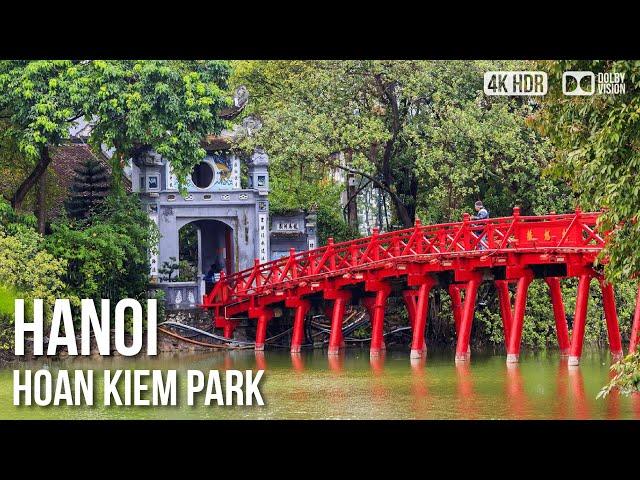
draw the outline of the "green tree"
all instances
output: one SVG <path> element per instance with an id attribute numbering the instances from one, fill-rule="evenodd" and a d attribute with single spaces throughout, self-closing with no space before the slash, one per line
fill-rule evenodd
<path id="1" fill-rule="evenodd" d="M 70 188 L 70 195 L 65 205 L 69 217 L 76 220 L 89 220 L 98 210 L 108 195 L 110 190 L 110 175 L 105 165 L 94 159 L 88 159 L 80 165 L 74 171 L 75 175 Z"/>
<path id="2" fill-rule="evenodd" d="M 7 202 L 0 198 L 0 350 L 12 348 L 14 298 L 24 298 L 28 316 L 29 306 L 35 298 L 42 298 L 48 306 L 52 306 L 56 298 L 62 298 L 65 286 L 62 279 L 67 266 L 65 261 L 50 254 L 46 249 L 43 237 L 35 230 L 36 222 L 34 216 L 16 214 Z"/>
<path id="3" fill-rule="evenodd" d="M 64 220 L 51 226 L 53 232 L 46 237 L 46 248 L 54 257 L 66 261 L 67 267 L 63 276 L 66 287 L 67 294 L 82 298 L 100 299 L 105 298 L 117 299 L 128 298 L 145 299 L 148 285 L 149 261 L 148 254 L 157 243 L 157 228 L 142 208 L 138 199 L 129 195 L 113 193 L 105 202 L 100 210 L 93 218 L 89 225 L 70 223 Z"/>
<path id="4" fill-rule="evenodd" d="M 101 145 L 115 149 L 112 166 L 115 180 L 119 180 L 121 170 L 128 159 L 150 150 L 171 159 L 172 166 L 180 184 L 184 184 L 192 169 L 207 154 L 200 144 L 205 135 L 220 132 L 225 123 L 218 115 L 219 111 L 229 105 L 230 97 L 226 94 L 227 80 L 230 70 L 228 63 L 221 61 L 150 61 L 130 60 L 104 61 L 98 60 L 89 62 L 86 67 L 86 83 L 90 93 L 81 104 L 81 109 L 86 117 L 96 120 L 91 136 L 91 143 L 97 148 Z"/>
<path id="5" fill-rule="evenodd" d="M 20 209 L 27 194 L 44 174 L 51 160 L 50 147 L 60 144 L 68 135 L 68 130 L 72 122 L 81 116 L 76 104 L 85 91 L 83 90 L 80 63 L 72 61 L 0 61 L 0 116 L 5 120 L 3 142 L 10 141 L 18 146 L 19 152 L 29 164 L 29 173 L 22 181 L 13 194 L 7 195 L 13 208 Z M 43 227 L 45 222 L 39 222 Z"/>
<path id="6" fill-rule="evenodd" d="M 61 144 L 68 136 L 70 126 L 83 116 L 94 124 L 90 142 L 98 150 L 102 145 L 116 150 L 112 167 L 116 188 L 121 177 L 122 168 L 128 159 L 148 150 L 152 150 L 171 159 L 180 183 L 184 182 L 191 169 L 206 153 L 199 145 L 204 135 L 219 132 L 224 123 L 216 113 L 229 102 L 225 90 L 229 68 L 226 62 L 210 61 L 162 61 L 158 60 L 138 61 L 67 61 L 38 60 L 34 61 L 0 61 L 0 117 L 6 124 L 5 135 L 14 138 L 22 155 L 31 163 L 30 172 L 13 194 L 9 195 L 12 206 L 19 210 L 25 197 L 46 171 L 51 160 L 50 147 Z"/>
<path id="7" fill-rule="evenodd" d="M 450 220 L 469 208 L 477 198 L 484 198 L 494 214 L 508 214 L 516 202 L 527 212 L 565 209 L 571 202 L 562 197 L 555 203 L 548 200 L 563 189 L 562 182 L 539 176 L 551 157 L 547 142 L 526 124 L 539 105 L 522 99 L 485 97 L 482 91 L 483 71 L 524 68 L 524 62 L 439 61 L 258 61 L 234 63 L 234 73 L 230 81 L 231 85 L 246 84 L 252 98 L 243 114 L 259 117 L 263 125 L 256 134 L 243 140 L 246 148 L 261 144 L 270 152 L 275 191 L 278 175 L 296 176 L 282 183 L 294 192 L 304 182 L 318 183 L 336 169 L 352 172 L 382 191 L 391 200 L 395 217 L 392 222 L 410 227 L 418 213 L 426 221 Z"/>

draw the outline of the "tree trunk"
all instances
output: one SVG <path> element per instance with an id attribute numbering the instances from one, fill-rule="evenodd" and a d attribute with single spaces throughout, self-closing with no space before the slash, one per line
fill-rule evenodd
<path id="1" fill-rule="evenodd" d="M 357 200 L 357 188 L 355 182 L 355 174 L 349 172 L 346 176 L 347 183 L 346 187 L 348 203 L 347 204 L 347 217 L 349 226 L 356 230 L 358 229 Z M 352 155 L 351 151 L 346 151 L 346 164 L 350 166 Z"/>
<path id="2" fill-rule="evenodd" d="M 40 176 L 38 183 L 37 201 L 36 212 L 37 218 L 38 232 L 43 235 L 45 234 L 46 224 L 46 215 L 47 211 L 46 206 L 46 184 L 47 174 L 46 169 Z"/>
<path id="3" fill-rule="evenodd" d="M 17 189 L 11 200 L 11 205 L 14 210 L 18 210 L 21 209 L 24 199 L 29 192 L 38 181 L 49 165 L 51 160 L 49 153 L 48 147 L 45 147 L 41 150 L 38 162 L 30 174 Z"/>
<path id="4" fill-rule="evenodd" d="M 404 227 L 411 227 L 414 223 L 414 219 L 408 209 L 406 205 L 396 196 L 392 195 L 392 199 L 394 203 L 399 219 L 402 223 Z"/>

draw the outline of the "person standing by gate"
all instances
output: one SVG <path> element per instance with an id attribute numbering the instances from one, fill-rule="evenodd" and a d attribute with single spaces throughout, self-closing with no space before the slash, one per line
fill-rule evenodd
<path id="1" fill-rule="evenodd" d="M 220 275 L 220 269 L 217 264 L 211 264 L 210 268 L 204 277 L 206 294 L 210 293 L 214 286 L 217 281 L 219 281 Z"/>
<path id="2" fill-rule="evenodd" d="M 474 208 L 478 214 L 471 216 L 471 220 L 483 220 L 489 218 L 489 212 L 484 206 L 482 201 L 479 200 L 475 202 Z M 484 234 L 480 239 L 478 245 L 478 250 L 484 250 L 488 248 L 485 239 Z"/>

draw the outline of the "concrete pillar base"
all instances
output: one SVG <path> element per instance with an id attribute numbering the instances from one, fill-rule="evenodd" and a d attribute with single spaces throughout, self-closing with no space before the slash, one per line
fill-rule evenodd
<path id="1" fill-rule="evenodd" d="M 370 349 L 370 357 L 372 357 L 376 358 L 381 356 L 384 352 L 384 348 L 376 349 L 372 349 L 374 348 Z"/>
<path id="2" fill-rule="evenodd" d="M 517 354 L 507 354 L 506 362 L 509 363 L 518 363 L 519 361 L 519 355 Z"/>
<path id="3" fill-rule="evenodd" d="M 469 352 L 468 352 L 464 354 L 456 354 L 455 358 L 455 362 L 458 363 L 460 363 L 469 362 L 471 357 Z"/>
<path id="4" fill-rule="evenodd" d="M 579 365 L 580 361 L 580 357 L 574 356 L 569 356 L 568 365 L 570 366 L 574 366 Z"/>
<path id="5" fill-rule="evenodd" d="M 410 358 L 422 358 L 425 353 L 425 351 L 420 349 L 412 349 L 410 353 Z"/>

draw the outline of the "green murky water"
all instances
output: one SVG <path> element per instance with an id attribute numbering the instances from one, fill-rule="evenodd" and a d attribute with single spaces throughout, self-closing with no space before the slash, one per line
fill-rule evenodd
<path id="1" fill-rule="evenodd" d="M 13 406 L 13 368 L 43 369 L 45 361 L 9 366 L 0 371 L 0 419 L 338 419 L 640 419 L 640 396 L 624 397 L 614 394 L 605 399 L 595 399 L 598 392 L 608 379 L 611 361 L 608 352 L 585 352 L 580 367 L 570 367 L 554 353 L 524 354 L 518 367 L 507 368 L 504 356 L 475 354 L 470 364 L 455 366 L 452 352 L 430 352 L 425 361 L 411 362 L 406 351 L 392 351 L 376 361 L 370 360 L 367 350 L 348 350 L 343 356 L 328 358 L 323 351 L 312 351 L 293 358 L 285 351 L 267 351 L 261 357 L 250 351 L 164 356 L 150 359 L 82 359 L 48 362 L 48 367 L 54 375 L 57 369 L 94 369 L 96 406 L 68 407 Z M 106 407 L 102 405 L 102 369 L 177 369 L 180 390 L 177 407 Z M 186 406 L 185 393 L 187 369 L 207 371 L 211 369 L 266 369 L 261 388 L 266 406 Z"/>

